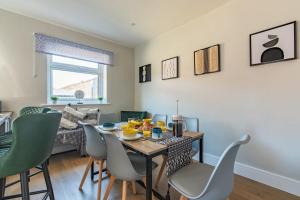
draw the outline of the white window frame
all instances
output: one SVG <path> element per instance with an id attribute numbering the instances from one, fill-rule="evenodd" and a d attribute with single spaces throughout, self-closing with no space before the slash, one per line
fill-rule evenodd
<path id="1" fill-rule="evenodd" d="M 98 68 L 91 68 L 83 66 L 61 63 L 53 62 L 52 59 L 52 55 L 47 55 L 47 98 L 48 104 L 52 104 L 51 96 L 56 96 L 54 95 L 53 94 L 53 70 L 58 70 L 63 71 L 80 73 L 97 75 L 98 77 L 98 98 L 99 96 L 103 97 L 103 101 L 101 102 L 107 101 L 106 95 L 107 89 L 107 69 L 106 65 L 98 64 Z M 59 102 L 63 104 L 74 103 L 78 103 L 78 99 L 74 98 L 65 98 L 59 97 L 58 103 Z M 84 104 L 87 103 L 99 103 L 99 99 L 90 99 L 84 98 L 84 99 L 80 101 Z"/>

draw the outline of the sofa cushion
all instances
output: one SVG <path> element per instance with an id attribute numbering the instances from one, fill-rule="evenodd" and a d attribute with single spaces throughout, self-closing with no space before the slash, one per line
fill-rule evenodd
<path id="1" fill-rule="evenodd" d="M 74 129 L 78 127 L 78 124 L 77 124 L 79 120 L 83 120 L 86 116 L 87 115 L 81 112 L 77 111 L 71 107 L 70 106 L 66 106 L 63 111 L 62 119 L 61 120 L 60 127 L 62 127 L 66 129 Z"/>
<path id="2" fill-rule="evenodd" d="M 76 129 L 78 126 L 78 124 L 68 120 L 64 118 L 61 118 L 60 127 L 67 129 Z"/>
<path id="3" fill-rule="evenodd" d="M 86 117 L 84 118 L 83 122 L 88 123 L 94 125 L 98 125 L 99 121 L 100 110 L 97 108 L 79 108 L 76 110 L 84 114 L 85 114 Z"/>

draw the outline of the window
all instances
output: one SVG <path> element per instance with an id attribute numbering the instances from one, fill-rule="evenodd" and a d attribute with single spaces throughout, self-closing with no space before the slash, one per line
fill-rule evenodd
<path id="1" fill-rule="evenodd" d="M 98 97 L 102 97 L 106 100 L 106 66 L 101 64 L 66 57 L 50 55 L 48 57 L 48 102 L 51 102 L 50 98 L 53 96 L 56 96 L 60 102 L 70 103 L 79 101 L 75 96 L 75 91 L 80 90 L 84 91 L 84 96 L 83 103 L 88 102 L 97 101 Z"/>

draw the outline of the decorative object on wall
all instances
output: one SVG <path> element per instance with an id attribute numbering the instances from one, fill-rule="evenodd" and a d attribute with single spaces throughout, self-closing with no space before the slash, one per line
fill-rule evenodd
<path id="1" fill-rule="evenodd" d="M 162 61 L 162 80 L 172 79 L 174 78 L 178 78 L 179 76 L 179 58 L 177 55 L 176 57 L 170 58 Z"/>
<path id="2" fill-rule="evenodd" d="M 296 21 L 288 23 L 272 28 L 258 32 L 250 35 L 250 65 L 253 66 L 263 64 L 271 63 L 296 59 L 297 55 L 296 38 Z"/>
<path id="3" fill-rule="evenodd" d="M 220 45 L 218 44 L 202 49 L 198 50 L 194 52 L 194 73 L 195 75 L 199 75 L 209 73 L 219 72 L 221 70 L 220 65 Z"/>
<path id="4" fill-rule="evenodd" d="M 147 64 L 149 65 L 146 65 L 139 67 L 139 83 L 150 82 L 151 80 L 151 64 Z"/>

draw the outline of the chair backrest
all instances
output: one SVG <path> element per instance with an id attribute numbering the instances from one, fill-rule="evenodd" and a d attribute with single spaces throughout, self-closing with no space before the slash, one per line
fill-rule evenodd
<path id="1" fill-rule="evenodd" d="M 152 121 L 155 125 L 157 122 L 157 121 L 161 121 L 165 122 L 166 126 L 167 124 L 167 115 L 163 114 L 155 114 L 152 119 Z"/>
<path id="2" fill-rule="evenodd" d="M 119 121 L 119 117 L 118 114 L 114 113 L 101 113 L 100 115 L 99 124 L 102 125 L 104 123 L 115 123 Z"/>
<path id="3" fill-rule="evenodd" d="M 141 119 L 141 120 L 147 117 L 147 112 L 145 111 L 121 111 L 121 120 L 122 122 L 126 122 L 128 121 L 128 117 L 129 118 Z"/>
<path id="4" fill-rule="evenodd" d="M 87 154 L 93 157 L 100 159 L 106 159 L 106 153 L 107 155 L 106 148 L 106 144 L 103 135 L 96 130 L 92 125 L 79 122 L 82 126 L 83 126 L 86 137 L 86 150 Z"/>
<path id="5" fill-rule="evenodd" d="M 205 197 L 204 199 L 208 199 L 225 200 L 233 190 L 234 167 L 236 156 L 240 146 L 243 144 L 247 144 L 250 140 L 250 136 L 248 135 L 244 135 L 240 140 L 228 146 L 226 150 L 224 151 L 215 168 L 204 190 L 200 195 L 201 199 Z"/>
<path id="6" fill-rule="evenodd" d="M 130 161 L 126 152 L 123 146 L 119 140 L 115 135 L 111 134 L 103 134 L 104 136 L 107 148 L 107 166 L 110 171 L 110 173 L 118 179 L 127 180 L 136 180 L 140 178 L 139 176 L 133 167 L 131 161 Z"/>
<path id="7" fill-rule="evenodd" d="M 20 116 L 31 114 L 42 113 L 46 113 L 50 111 L 51 109 L 52 108 L 45 107 L 31 106 L 27 106 L 29 107 L 25 107 L 20 110 Z"/>
<path id="8" fill-rule="evenodd" d="M 0 177 L 4 174 L 7 176 L 22 172 L 32 168 L 44 162 L 48 159 L 51 154 L 53 147 L 55 139 L 62 115 L 59 113 L 39 113 L 37 114 L 24 115 L 18 118 L 14 121 L 12 126 L 13 142 L 8 152 L 4 156 L 0 158 Z"/>
<path id="9" fill-rule="evenodd" d="M 199 119 L 197 118 L 183 117 L 183 121 L 184 121 L 185 128 L 187 131 L 198 132 L 199 132 Z"/>

